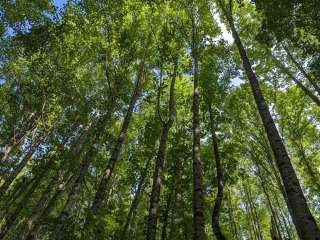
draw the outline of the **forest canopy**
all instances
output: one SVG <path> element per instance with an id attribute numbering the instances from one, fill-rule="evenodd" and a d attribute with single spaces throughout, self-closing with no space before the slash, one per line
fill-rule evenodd
<path id="1" fill-rule="evenodd" d="M 162 240 L 250 239 L 255 240 L 320 240 L 320 3 L 314 0 L 56 0 L 0 0 L 0 239 L 9 240 L 131 239 Z"/>

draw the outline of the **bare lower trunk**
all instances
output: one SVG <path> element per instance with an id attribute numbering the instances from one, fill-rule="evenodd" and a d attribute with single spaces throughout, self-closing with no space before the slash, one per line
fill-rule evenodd
<path id="1" fill-rule="evenodd" d="M 320 239 L 320 232 L 315 220 L 310 211 L 303 193 L 299 182 L 287 152 L 271 115 L 267 104 L 262 94 L 257 77 L 253 71 L 249 60 L 236 30 L 231 14 L 227 11 L 223 5 L 222 6 L 226 17 L 231 28 L 234 39 L 239 51 L 246 74 L 249 80 L 254 97 L 266 132 L 276 160 L 277 165 L 281 175 L 286 193 L 288 198 L 289 206 L 292 210 L 292 218 L 298 233 L 301 239 Z"/>

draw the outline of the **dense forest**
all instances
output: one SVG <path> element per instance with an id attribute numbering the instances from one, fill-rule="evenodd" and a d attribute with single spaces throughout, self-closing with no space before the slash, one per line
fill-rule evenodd
<path id="1" fill-rule="evenodd" d="M 54 0 L 0 0 L 0 240 L 58 239 L 163 240 L 203 240 L 207 239 L 254 240 L 320 240 L 320 0 Z"/>

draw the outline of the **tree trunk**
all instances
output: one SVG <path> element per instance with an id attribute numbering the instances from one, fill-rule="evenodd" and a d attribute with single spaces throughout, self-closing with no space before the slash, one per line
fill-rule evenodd
<path id="1" fill-rule="evenodd" d="M 292 79 L 295 84 L 309 97 L 313 102 L 319 106 L 320 106 L 320 99 L 311 91 L 305 86 L 304 86 L 302 82 L 301 82 L 291 73 L 289 69 L 288 69 L 277 59 L 273 56 L 272 57 L 276 65 L 277 66 L 284 72 L 288 75 L 288 77 Z"/>
<path id="2" fill-rule="evenodd" d="M 144 78 L 145 78 L 144 74 L 145 70 L 144 67 L 144 63 L 142 60 L 137 78 L 134 91 L 131 98 L 128 110 L 122 124 L 121 129 L 119 134 L 115 145 L 111 153 L 111 156 L 107 165 L 104 172 L 97 189 L 94 200 L 91 207 L 91 212 L 87 218 L 85 225 L 86 228 L 90 221 L 88 218 L 91 214 L 96 215 L 103 204 L 107 191 L 108 184 L 110 180 L 113 170 L 118 159 L 124 142 L 126 138 L 126 136 L 135 105 L 141 94 L 142 87 L 144 83 Z"/>
<path id="3" fill-rule="evenodd" d="M 218 240 L 225 240 L 226 238 L 223 233 L 221 229 L 219 221 L 223 198 L 224 185 L 223 182 L 223 171 L 221 166 L 221 162 L 218 144 L 218 142 L 215 131 L 214 126 L 214 119 L 210 102 L 207 103 L 208 107 L 208 110 L 210 118 L 210 123 L 211 129 L 210 127 L 212 138 L 213 150 L 216 167 L 216 178 L 218 189 L 212 213 L 212 228 L 213 232 Z"/>
<path id="4" fill-rule="evenodd" d="M 292 210 L 292 218 L 298 233 L 301 239 L 320 239 L 320 232 L 315 220 L 310 211 L 303 193 L 298 179 L 287 152 L 280 136 L 270 113 L 266 102 L 262 94 L 257 77 L 253 71 L 249 60 L 236 30 L 231 14 L 223 7 L 226 16 L 233 34 L 234 39 L 239 51 L 247 77 L 248 77 L 256 103 L 265 129 L 279 169 L 289 201 L 289 206 Z"/>
<path id="5" fill-rule="evenodd" d="M 258 175 L 258 176 L 260 180 L 260 183 L 262 187 L 264 193 L 267 199 L 268 205 L 270 209 L 271 213 L 272 216 L 271 216 L 274 226 L 271 228 L 275 228 L 276 232 L 277 232 L 278 238 L 280 240 L 282 239 L 281 234 L 281 233 L 278 222 L 277 220 L 278 220 L 274 209 L 270 198 L 261 176 L 259 172 Z"/>
<path id="6" fill-rule="evenodd" d="M 9 212 L 6 217 L 5 215 L 4 222 L 1 227 L 0 234 L 0 239 L 4 239 L 4 238 L 11 228 L 15 226 L 14 223 L 15 221 L 18 217 L 20 213 L 24 208 L 26 204 L 38 186 L 41 181 L 41 179 L 45 176 L 49 169 L 45 167 L 35 180 L 21 200 L 17 205 L 13 212 L 10 214 Z"/>
<path id="7" fill-rule="evenodd" d="M 166 240 L 167 238 L 167 229 L 169 217 L 170 212 L 172 203 L 173 196 L 174 192 L 174 188 L 172 186 L 167 196 L 166 203 L 165 212 L 164 210 L 163 217 L 163 224 L 161 234 L 161 240 Z"/>
<path id="8" fill-rule="evenodd" d="M 319 95 L 320 95 L 320 88 L 317 84 L 315 80 L 314 80 L 312 76 L 311 76 L 306 72 L 301 64 L 297 62 L 293 56 L 290 52 L 288 48 L 284 44 L 282 45 L 290 59 L 300 71 L 303 75 L 311 84 Z"/>
<path id="9" fill-rule="evenodd" d="M 33 144 L 29 150 L 18 165 L 6 180 L 0 188 L 0 195 L 6 194 L 5 193 L 16 178 L 18 175 L 27 164 L 36 150 L 40 143 L 35 143 L 37 144 Z"/>
<path id="10" fill-rule="evenodd" d="M 148 159 L 144 168 L 139 179 L 138 186 L 134 196 L 134 198 L 131 204 L 124 227 L 122 233 L 122 239 L 126 239 L 127 232 L 129 227 L 131 224 L 135 213 L 138 207 L 140 198 L 141 192 L 145 185 L 145 179 L 146 179 L 150 163 L 150 159 Z"/>
<path id="11" fill-rule="evenodd" d="M 51 235 L 50 238 L 52 240 L 61 239 L 59 238 L 61 230 L 63 229 L 64 223 L 69 217 L 71 213 L 73 207 L 77 200 L 81 185 L 83 182 L 91 161 L 95 156 L 97 152 L 97 149 L 93 146 L 87 153 L 84 158 L 80 165 L 80 171 L 78 176 L 71 188 L 67 201 L 64 206 L 61 213 L 60 214 L 57 218 L 57 219 L 54 230 Z"/>
<path id="12" fill-rule="evenodd" d="M 36 116 L 35 114 L 32 114 L 25 127 L 17 134 L 12 138 L 12 144 L 6 148 L 5 149 L 4 151 L 0 153 L 0 162 L 6 160 L 14 150 L 17 146 L 18 147 L 23 140 L 28 134 L 31 131 L 35 128 L 34 123 Z"/>
<path id="13" fill-rule="evenodd" d="M 256 230 L 256 237 L 258 240 L 262 240 L 263 239 L 262 236 L 260 223 L 256 210 L 256 206 L 252 199 L 252 197 L 250 189 L 246 182 L 242 185 L 244 186 L 244 191 L 247 198 L 248 203 L 250 211 L 252 216 L 253 224 Z"/>
<path id="14" fill-rule="evenodd" d="M 310 164 L 310 163 L 307 158 L 304 147 L 301 141 L 300 143 L 296 143 L 300 156 L 301 161 L 306 168 L 308 174 L 312 180 L 312 184 L 316 186 L 316 188 L 320 193 L 320 184 L 317 175 L 317 173 L 315 172 Z"/>
<path id="15" fill-rule="evenodd" d="M 200 107 L 199 84 L 199 62 L 198 60 L 199 50 L 197 45 L 195 20 L 193 18 L 192 29 L 192 40 L 193 44 L 192 48 L 193 68 L 193 78 L 194 82 L 193 99 L 193 105 L 192 109 L 193 115 L 193 217 L 194 233 L 193 240 L 203 240 L 205 235 L 204 222 L 204 198 L 202 182 L 202 166 L 200 154 L 200 141 L 201 137 L 200 126 Z"/>
<path id="16" fill-rule="evenodd" d="M 43 193 L 37 204 L 32 211 L 32 212 L 26 223 L 20 233 L 21 239 L 22 240 L 26 239 L 29 234 L 30 233 L 31 233 L 34 227 L 34 225 L 38 220 L 42 213 L 48 203 L 51 191 L 58 181 L 58 176 L 56 175 L 52 177 L 46 189 Z"/>
<path id="17" fill-rule="evenodd" d="M 230 191 L 228 188 L 227 200 L 228 198 L 228 205 L 229 219 L 230 223 L 231 221 L 231 227 L 233 236 L 233 240 L 234 239 L 238 240 L 239 239 L 237 226 L 234 219 L 233 212 L 232 200 L 231 197 Z"/>
<path id="18" fill-rule="evenodd" d="M 161 240 L 167 240 L 167 229 L 169 221 L 169 216 L 171 209 L 173 213 L 172 220 L 174 221 L 174 216 L 177 211 L 176 206 L 178 205 L 177 202 L 177 195 L 179 191 L 178 189 L 178 185 L 180 180 L 181 168 L 181 162 L 179 158 L 177 158 L 174 164 L 174 166 L 171 174 L 175 177 L 172 178 L 172 183 L 170 189 L 170 191 L 167 197 L 165 211 L 163 215 L 163 225 L 161 235 Z M 175 230 L 174 229 L 174 223 L 173 221 L 171 225 L 171 230 Z M 171 235 L 172 231 L 170 231 L 169 235 L 169 239 L 173 239 Z"/>
<path id="19" fill-rule="evenodd" d="M 163 123 L 162 131 L 160 139 L 160 142 L 156 159 L 155 168 L 153 176 L 153 181 L 152 190 L 150 198 L 150 204 L 148 220 L 147 233 L 146 240 L 155 240 L 156 236 L 157 226 L 158 212 L 160 200 L 161 188 L 163 171 L 166 155 L 167 143 L 169 132 L 173 124 L 175 112 L 174 107 L 174 91 L 177 72 L 177 63 L 175 63 L 173 76 L 171 82 L 170 89 L 169 110 L 168 121 Z"/>
<path id="20" fill-rule="evenodd" d="M 59 198 L 69 184 L 69 183 L 73 181 L 74 175 L 70 176 L 69 175 L 67 171 L 66 173 L 59 185 L 58 185 L 56 190 L 52 197 L 50 199 L 47 205 L 39 215 L 35 221 L 33 223 L 33 227 L 34 228 L 30 229 L 29 233 L 26 237 L 27 240 L 33 240 L 37 234 L 41 226 L 42 221 L 45 219 L 56 205 L 56 203 Z"/>

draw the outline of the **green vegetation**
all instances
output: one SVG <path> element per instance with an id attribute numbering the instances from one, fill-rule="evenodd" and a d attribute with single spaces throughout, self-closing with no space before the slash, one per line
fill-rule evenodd
<path id="1" fill-rule="evenodd" d="M 184 239 L 229 239 L 320 240 L 320 4 L 313 0 L 109 0 L 68 0 L 62 8 L 57 8 L 51 0 L 7 0 L 0 3 L 0 240 L 117 239 L 177 240 Z"/>

